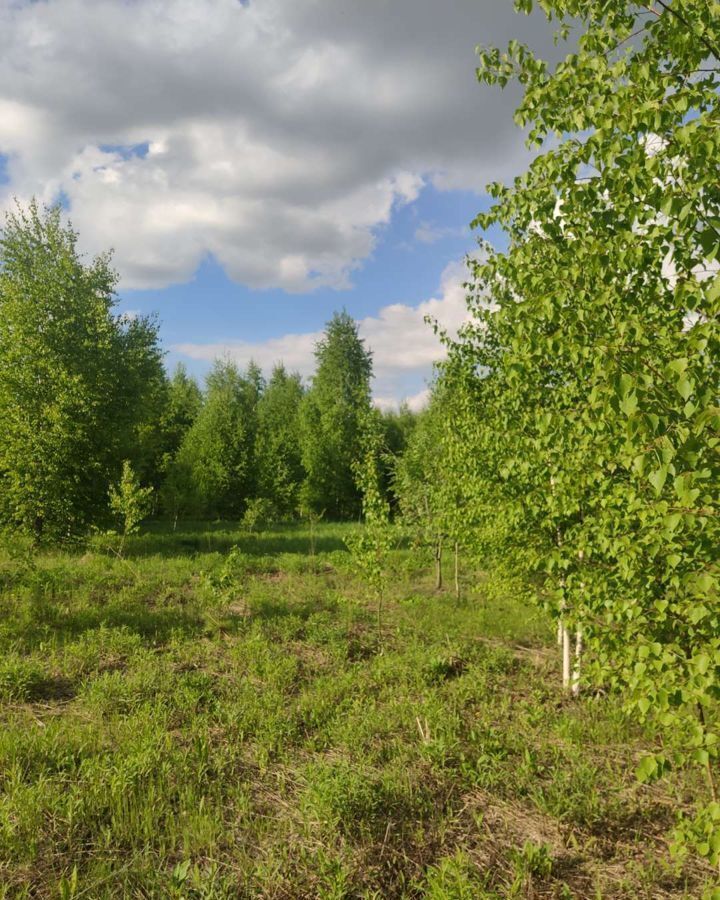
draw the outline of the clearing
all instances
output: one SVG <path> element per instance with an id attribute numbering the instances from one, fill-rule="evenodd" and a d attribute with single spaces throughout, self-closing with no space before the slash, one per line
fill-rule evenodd
<path id="1" fill-rule="evenodd" d="M 44 552 L 38 558 L 7 547 L 0 553 L 0 710 L 0 896 L 64 898 L 377 898 L 604 897 L 699 897 L 712 872 L 696 861 L 671 866 L 667 841 L 678 813 L 703 787 L 684 774 L 648 788 L 634 781 L 636 763 L 657 738 L 626 721 L 612 697 L 567 698 L 558 688 L 558 660 L 550 623 L 466 571 L 462 599 L 433 590 L 431 568 L 406 548 L 393 553 L 391 587 L 379 636 L 374 603 L 356 576 L 343 540 L 353 525 L 320 525 L 312 556 L 308 530 L 291 525 L 253 536 L 226 524 L 204 523 L 172 532 L 155 525 L 129 541 L 122 559 L 99 536 L 81 550 Z"/>

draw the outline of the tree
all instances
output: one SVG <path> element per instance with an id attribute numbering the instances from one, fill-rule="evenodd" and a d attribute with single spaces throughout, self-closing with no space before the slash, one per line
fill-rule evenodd
<path id="1" fill-rule="evenodd" d="M 459 596 L 458 556 L 464 533 L 469 527 L 468 515 L 462 492 L 462 479 L 467 462 L 463 452 L 463 442 L 456 432 L 458 422 L 460 382 L 452 381 L 447 375 L 433 384 L 429 406 L 418 417 L 403 454 L 396 459 L 394 489 L 398 499 L 403 522 L 412 534 L 417 545 L 431 548 L 435 565 L 435 585 L 438 590 L 443 586 L 442 558 L 445 544 L 450 541 L 455 553 L 455 589 Z"/>
<path id="2" fill-rule="evenodd" d="M 116 276 L 104 254 L 85 264 L 78 253 L 76 232 L 63 223 L 59 207 L 41 210 L 33 200 L 27 210 L 19 207 L 7 216 L 0 242 L 0 419 L 3 423 L 3 439 L 0 445 L 0 514 L 5 522 L 41 537 L 57 537 L 82 530 L 88 523 L 105 515 L 108 485 L 123 460 L 135 451 L 139 428 L 148 409 L 148 396 L 162 374 L 161 355 L 157 341 L 157 325 L 146 318 L 128 319 L 114 315 Z"/>
<path id="3" fill-rule="evenodd" d="M 715 774 L 720 743 L 714 711 L 720 672 L 719 577 L 717 567 L 720 422 L 717 361 L 720 348 L 720 190 L 720 111 L 719 107 L 720 5 L 696 0 L 642 6 L 622 0 L 543 0 L 539 5 L 558 22 L 561 39 L 579 27 L 578 48 L 554 69 L 519 43 L 481 50 L 480 80 L 501 86 L 516 78 L 526 91 L 515 118 L 541 153 L 512 186 L 490 186 L 496 204 L 476 221 L 481 227 L 500 226 L 508 237 L 502 253 L 487 245 L 485 258 L 475 263 L 470 305 L 475 319 L 451 354 L 483 396 L 482 421 L 469 426 L 481 455 L 471 487 L 476 505 L 487 516 L 494 500 L 494 516 L 503 522 L 496 555 L 532 571 L 537 594 L 589 648 L 590 676 L 623 691 L 629 709 L 641 719 L 652 715 L 663 728 L 666 747 L 641 763 L 640 777 L 655 777 L 674 764 L 699 763 L 706 771 L 711 800 L 682 832 L 704 856 L 720 860 L 720 805 L 716 801 Z M 521 0 L 517 7 L 529 12 L 532 0 Z"/>
<path id="4" fill-rule="evenodd" d="M 379 411 L 369 408 L 361 420 L 360 447 L 358 457 L 352 465 L 362 500 L 363 528 L 360 534 L 348 541 L 359 571 L 375 595 L 377 606 L 377 622 L 378 640 L 382 641 L 382 610 L 387 578 L 387 558 L 392 545 L 392 528 L 389 503 L 383 488 L 383 457 L 387 452 L 383 439 L 383 424 Z"/>
<path id="5" fill-rule="evenodd" d="M 167 382 L 166 401 L 159 420 L 160 441 L 162 453 L 159 467 L 162 474 L 160 492 L 160 499 L 162 511 L 172 517 L 175 528 L 180 514 L 195 505 L 196 499 L 192 484 L 192 470 L 187 461 L 178 459 L 179 451 L 188 432 L 196 420 L 204 403 L 202 393 L 195 379 L 190 377 L 182 364 L 178 364 L 172 376 Z"/>
<path id="6" fill-rule="evenodd" d="M 418 415 L 411 410 L 407 404 L 403 402 L 397 410 L 386 410 L 381 413 L 381 420 L 385 446 L 387 451 L 382 460 L 382 479 L 383 489 L 388 496 L 393 515 L 398 511 L 399 501 L 394 489 L 395 475 L 395 466 L 406 450 L 409 441 L 418 422 Z"/>
<path id="7" fill-rule="evenodd" d="M 160 417 L 164 456 L 172 458 L 179 448 L 187 432 L 192 426 L 201 410 L 203 401 L 202 393 L 195 379 L 187 374 L 187 369 L 179 362 L 167 384 L 166 401 Z"/>
<path id="8" fill-rule="evenodd" d="M 353 472 L 353 464 L 359 453 L 361 422 L 370 405 L 370 380 L 372 376 L 372 356 L 359 337 L 357 323 L 344 311 L 333 316 L 315 350 L 317 369 L 301 409 L 302 457 L 307 477 L 303 486 L 304 501 L 312 509 L 325 512 L 330 518 L 347 518 L 360 513 L 361 498 Z"/>
<path id="9" fill-rule="evenodd" d="M 127 536 L 136 532 L 141 521 L 149 514 L 151 506 L 152 487 L 142 487 L 129 461 L 125 459 L 123 463 L 121 476 L 117 484 L 111 486 L 109 496 L 111 510 L 120 521 L 122 529 L 121 533 L 120 556 Z"/>
<path id="10" fill-rule="evenodd" d="M 241 516 L 247 498 L 252 496 L 254 484 L 253 461 L 258 385 L 240 373 L 234 363 L 227 361 L 217 361 L 208 377 L 204 404 L 193 424 L 187 432 L 169 474 L 171 488 L 185 488 L 181 505 L 198 515 Z"/>
<path id="11" fill-rule="evenodd" d="M 289 375 L 282 364 L 274 368 L 270 379 L 258 403 L 258 427 L 256 448 L 257 490 L 260 496 L 271 501 L 277 513 L 282 516 L 291 516 L 297 511 L 300 489 L 304 476 L 301 447 L 299 415 L 304 393 L 300 377 L 296 374 Z"/>

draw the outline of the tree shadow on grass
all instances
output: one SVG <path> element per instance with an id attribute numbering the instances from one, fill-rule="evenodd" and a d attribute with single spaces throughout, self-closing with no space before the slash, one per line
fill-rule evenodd
<path id="1" fill-rule="evenodd" d="M 51 638 L 65 645 L 87 633 L 101 629 L 122 629 L 138 635 L 145 642 L 156 644 L 166 643 L 174 635 L 192 636 L 200 633 L 207 627 L 202 615 L 175 608 L 163 609 L 153 609 L 142 603 L 127 605 L 103 605 L 71 610 L 58 608 L 54 603 L 34 604 L 29 614 L 20 621 L 6 623 L 5 635 L 20 642 L 29 650 L 35 649 Z"/>
<path id="2" fill-rule="evenodd" d="M 249 614 L 249 619 L 269 620 L 293 616 L 305 621 L 314 615 L 323 612 L 332 612 L 337 610 L 337 602 L 332 599 L 312 599 L 300 602 L 296 601 L 290 602 L 286 600 L 265 597 L 261 599 L 253 599 L 250 605 Z"/>
<path id="3" fill-rule="evenodd" d="M 234 548 L 250 556 L 274 556 L 284 554 L 294 554 L 311 555 L 311 537 L 297 526 L 284 526 L 280 529 L 263 532 L 258 534 L 241 531 L 230 523 L 195 523 L 175 532 L 163 528 L 161 524 L 154 523 L 141 534 L 133 537 L 127 542 L 124 555 L 129 558 L 139 558 L 149 556 L 160 556 L 168 558 L 201 554 L 218 553 L 224 554 Z M 344 541 L 339 536 L 318 534 L 314 541 L 316 554 L 339 552 L 347 553 L 348 549 Z"/>

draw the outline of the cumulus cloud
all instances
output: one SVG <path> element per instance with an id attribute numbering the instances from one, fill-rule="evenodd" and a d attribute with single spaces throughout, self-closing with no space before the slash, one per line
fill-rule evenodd
<path id="1" fill-rule="evenodd" d="M 464 283 L 468 275 L 465 263 L 457 261 L 447 266 L 443 273 L 437 295 L 415 306 L 398 303 L 382 307 L 376 315 L 364 318 L 359 323 L 359 332 L 373 356 L 375 402 L 382 408 L 397 406 L 398 402 L 404 400 L 414 409 L 421 408 L 428 399 L 427 389 L 406 393 L 404 385 L 426 378 L 433 365 L 444 358 L 445 348 L 425 319 L 436 320 L 443 330 L 454 335 L 467 318 Z M 245 368 L 252 359 L 268 372 L 275 363 L 283 362 L 288 369 L 310 377 L 315 367 L 314 350 L 322 332 L 308 332 L 288 335 L 260 342 L 236 341 L 203 344 L 183 342 L 172 347 L 173 351 L 190 359 L 209 361 L 219 358 L 231 359 Z"/>
<path id="2" fill-rule="evenodd" d="M 50 200 L 62 192 L 87 250 L 97 251 L 114 245 L 123 288 L 159 287 L 190 279 L 203 257 L 213 254 L 233 279 L 252 287 L 306 291 L 318 286 L 348 287 L 354 269 L 372 253 L 378 229 L 389 222 L 397 205 L 412 202 L 425 183 L 474 189 L 517 171 L 526 153 L 510 118 L 516 95 L 476 85 L 474 44 L 506 41 L 511 37 L 550 43 L 543 20 L 516 16 L 506 0 L 363 0 L 250 0 L 48 0 L 42 3 L 0 0 L 0 153 L 8 157 L 0 206 L 12 195 Z"/>

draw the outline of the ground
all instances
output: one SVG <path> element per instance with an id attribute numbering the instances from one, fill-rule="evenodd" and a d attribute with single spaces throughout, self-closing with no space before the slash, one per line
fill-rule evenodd
<path id="1" fill-rule="evenodd" d="M 407 547 L 393 553 L 380 631 L 375 601 L 358 579 L 344 541 L 356 525 L 322 525 L 314 536 L 298 525 L 253 535 L 218 522 L 171 529 L 153 525 L 120 548 L 116 539 L 97 536 L 84 546 L 35 554 L 13 541 L 0 550 L 0 784 L 0 897 L 87 898 L 424 898 L 452 900 L 500 897 L 571 898 L 701 897 L 713 874 L 698 861 L 673 862 L 667 845 L 677 815 L 702 788 L 689 775 L 678 774 L 658 786 L 637 784 L 634 767 L 657 738 L 622 716 L 617 699 L 601 694 L 571 700 L 559 688 L 558 660 L 551 623 L 463 563 L 461 599 L 451 590 L 435 592 L 430 565 Z"/>

